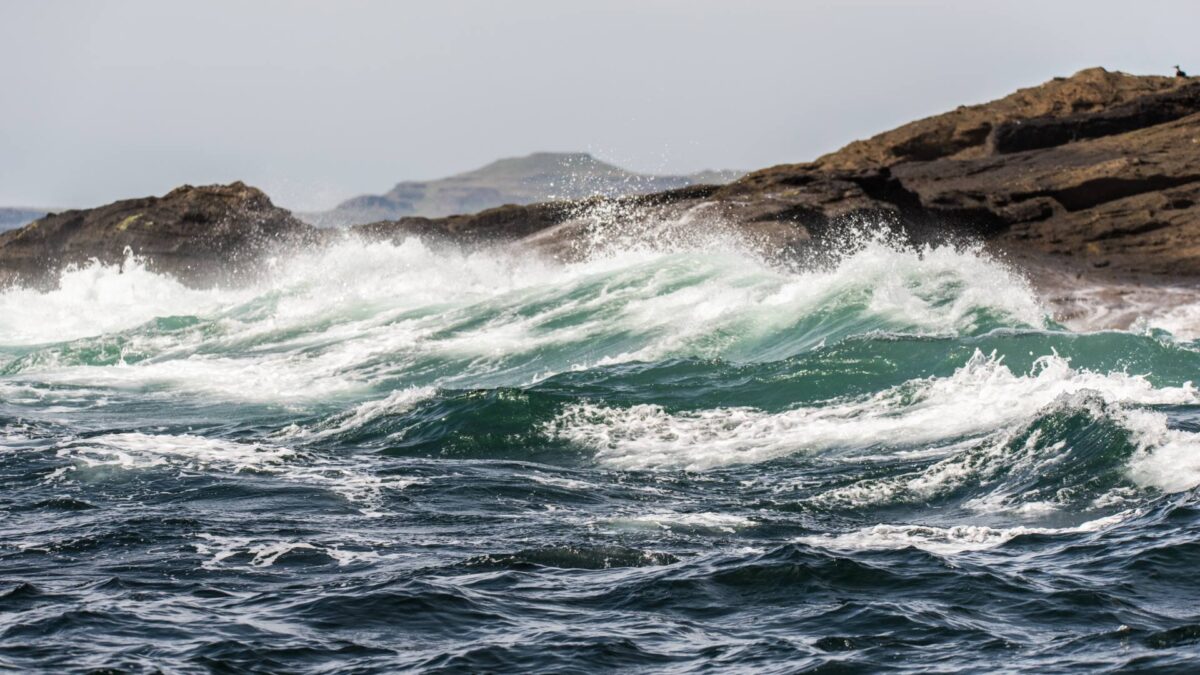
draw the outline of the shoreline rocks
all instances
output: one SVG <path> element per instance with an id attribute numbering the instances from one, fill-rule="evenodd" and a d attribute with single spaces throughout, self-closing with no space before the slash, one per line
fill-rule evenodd
<path id="1" fill-rule="evenodd" d="M 806 163 L 782 165 L 754 172 L 731 184 L 695 192 L 658 209 L 664 219 L 697 210 L 730 226 L 766 235 L 775 247 L 803 250 L 839 234 L 841 224 L 857 219 L 889 224 L 918 240 L 965 237 L 984 238 L 991 248 L 1021 257 L 1046 257 L 1069 265 L 1136 276 L 1192 277 L 1200 275 L 1200 79 L 1128 75 L 1095 68 L 1013 93 L 1004 98 L 916 121 Z M 574 209 L 557 208 L 558 218 L 546 218 L 546 206 L 506 207 L 504 219 L 495 210 L 445 219 L 415 221 L 403 219 L 370 225 L 373 234 L 437 233 L 452 239 L 520 240 L 533 237 L 543 244 L 546 237 L 507 225 L 527 215 L 543 229 L 571 230 L 571 222 L 588 218 L 587 204 L 576 203 Z M 564 252 L 571 237 L 563 235 L 550 249 Z M 630 201 L 609 200 L 619 206 Z"/>
<path id="2" fill-rule="evenodd" d="M 409 217 L 355 226 L 349 230 L 366 237 L 399 239 L 412 234 L 464 244 L 508 243 L 535 248 L 559 257 L 577 256 L 592 227 L 636 221 L 672 222 L 671 237 L 697 225 L 735 228 L 774 251 L 803 257 L 836 240 L 846 222 L 863 222 L 900 231 L 915 240 L 976 238 L 1013 259 L 1103 277 L 1192 279 L 1200 274 L 1200 79 L 1130 75 L 1093 68 L 987 102 L 909 123 L 806 163 L 781 165 L 757 171 L 727 185 L 687 187 L 653 194 L 502 206 L 471 214 L 434 218 Z M 47 216 L 24 228 L 0 234 L 0 283 L 50 284 L 57 269 L 94 258 L 110 264 L 122 260 L 126 247 L 150 260 L 153 269 L 170 273 L 193 285 L 252 276 L 264 257 L 283 248 L 323 241 L 330 235 L 298 220 L 255 189 L 236 182 L 230 186 L 182 187 L 163 197 L 128 200 L 95 209 Z"/>
<path id="3" fill-rule="evenodd" d="M 123 263 L 129 251 L 143 257 L 152 270 L 173 275 L 188 285 L 201 286 L 242 280 L 257 273 L 264 257 L 285 248 L 317 241 L 315 229 L 293 217 L 289 211 L 275 206 L 262 191 L 239 182 L 205 187 L 182 186 L 163 196 L 124 200 L 93 209 L 67 211 L 42 218 L 22 228 L 0 233 L 0 287 L 15 283 L 39 287 L 53 286 L 61 269 L 71 265 L 82 265 L 92 260 L 111 265 Z"/>

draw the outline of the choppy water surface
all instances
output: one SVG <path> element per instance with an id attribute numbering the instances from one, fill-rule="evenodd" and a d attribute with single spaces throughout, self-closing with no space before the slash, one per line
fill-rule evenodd
<path id="1" fill-rule="evenodd" d="M 943 248 L 913 252 L 874 241 L 824 271 L 787 272 L 728 246 L 625 250 L 566 265 L 511 253 L 435 251 L 413 239 L 398 245 L 348 241 L 325 251 L 277 261 L 268 281 L 246 290 L 191 290 L 135 264 L 71 270 L 53 292 L 7 290 L 0 300 L 0 666 L 61 672 L 110 667 L 128 671 L 386 672 L 404 668 L 453 671 L 752 670 L 757 672 L 954 671 L 969 667 L 1076 673 L 1121 668 L 1187 672 L 1200 665 L 1200 342 L 1141 321 L 1132 331 L 1076 332 L 1055 324 L 1020 277 L 976 253 Z"/>

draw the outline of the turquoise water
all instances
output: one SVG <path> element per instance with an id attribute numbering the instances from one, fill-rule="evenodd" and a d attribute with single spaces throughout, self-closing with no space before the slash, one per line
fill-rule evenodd
<path id="1" fill-rule="evenodd" d="M 1194 566 L 1200 543 L 1200 343 L 1142 321 L 1129 331 L 1077 332 L 1057 324 L 1021 276 L 973 249 L 910 249 L 867 239 L 822 269 L 798 271 L 767 262 L 727 239 L 674 248 L 622 244 L 569 264 L 516 252 L 439 250 L 414 239 L 397 245 L 346 240 L 325 250 L 273 260 L 263 281 L 243 289 L 191 290 L 131 259 L 122 269 L 94 265 L 64 273 L 58 290 L 0 292 L 0 664 L 17 670 L 170 672 L 647 671 L 861 672 L 1008 668 L 1047 672 L 1195 670 L 1200 629 Z"/>

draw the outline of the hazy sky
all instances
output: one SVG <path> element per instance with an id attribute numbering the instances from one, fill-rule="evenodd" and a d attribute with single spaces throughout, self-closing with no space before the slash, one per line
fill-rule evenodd
<path id="1" fill-rule="evenodd" d="M 1093 65 L 1139 73 L 1167 73 L 1175 62 L 1200 73 L 1200 2 L 1057 1 L 1015 2 L 824 2 L 723 0 L 399 2 L 0 0 L 0 204 L 86 206 L 126 197 L 162 193 L 177 185 L 244 180 L 265 189 L 285 207 L 322 209 L 351 194 L 383 191 L 399 180 L 437 177 L 481 166 L 496 158 L 544 150 L 583 150 L 635 170 L 674 173 L 709 168 L 753 168 L 806 159 L 920 116 L 991 98 Z"/>

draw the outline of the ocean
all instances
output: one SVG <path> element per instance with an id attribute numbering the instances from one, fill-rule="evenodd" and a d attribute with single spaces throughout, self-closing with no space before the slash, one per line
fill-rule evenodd
<path id="1" fill-rule="evenodd" d="M 262 279 L 239 288 L 192 289 L 132 258 L 121 266 L 90 265 L 65 271 L 56 290 L 7 289 L 0 299 L 0 667 L 25 672 L 756 672 L 1194 672 L 1200 668 L 1200 345 L 1186 304 L 1115 331 L 1060 324 L 1021 272 L 973 247 L 912 247 L 864 236 L 821 265 L 803 268 L 763 258 L 735 240 L 716 236 L 684 247 L 624 241 L 566 263 L 503 248 L 464 251 L 419 241 L 341 243 L 272 260 Z"/>

